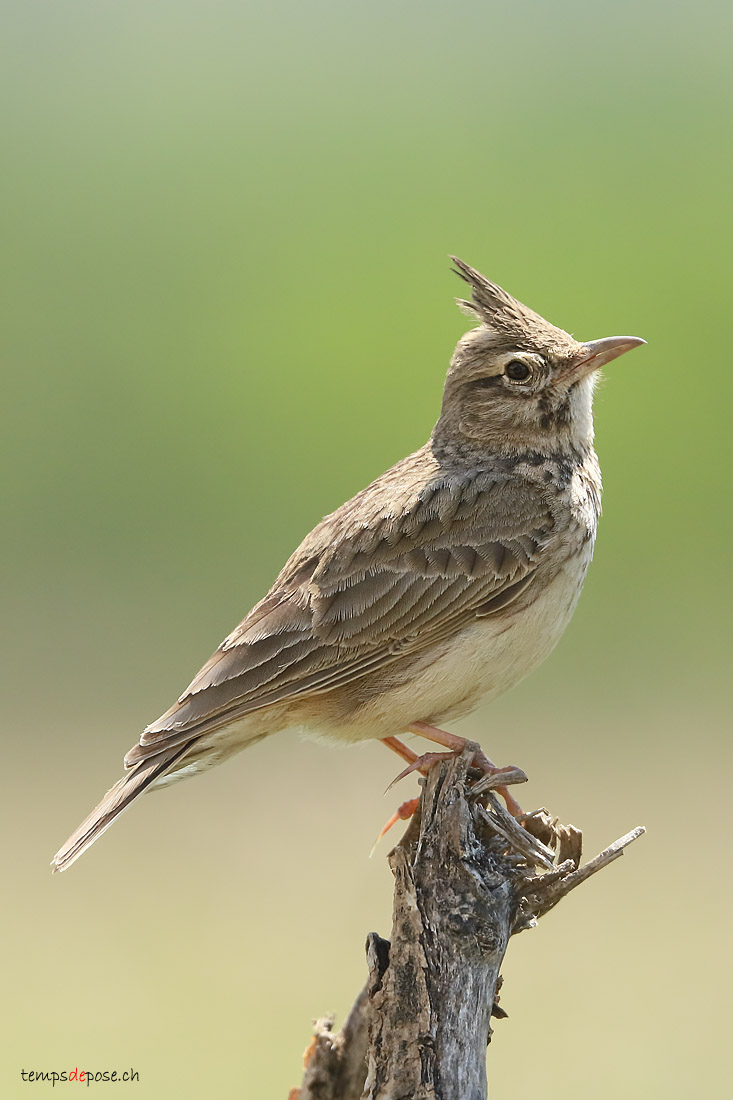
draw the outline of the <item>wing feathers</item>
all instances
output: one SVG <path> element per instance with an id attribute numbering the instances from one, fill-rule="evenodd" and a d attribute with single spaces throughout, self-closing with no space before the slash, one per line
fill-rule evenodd
<path id="1" fill-rule="evenodd" d="M 240 716 L 277 701 L 334 688 L 374 670 L 404 653 L 437 643 L 476 617 L 499 608 L 504 591 L 506 603 L 520 594 L 551 539 L 554 518 L 542 489 L 508 481 L 507 476 L 484 473 L 443 475 L 433 484 L 417 486 L 407 500 L 393 469 L 318 526 L 287 564 L 267 597 L 236 628 L 198 674 L 175 706 L 147 729 L 126 759 L 128 765 Z"/>

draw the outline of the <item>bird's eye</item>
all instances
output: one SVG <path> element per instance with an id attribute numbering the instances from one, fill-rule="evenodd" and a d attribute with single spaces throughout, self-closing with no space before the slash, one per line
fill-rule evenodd
<path id="1" fill-rule="evenodd" d="M 511 381 L 524 381 L 528 379 L 531 373 L 530 367 L 522 360 L 515 359 L 510 361 L 506 366 L 504 373 Z"/>

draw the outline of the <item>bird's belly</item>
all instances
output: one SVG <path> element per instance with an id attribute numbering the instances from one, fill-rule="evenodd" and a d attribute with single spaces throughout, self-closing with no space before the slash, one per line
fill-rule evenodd
<path id="1" fill-rule="evenodd" d="M 421 690 L 439 713 L 432 714 L 432 719 L 457 717 L 470 711 L 481 701 L 496 697 L 510 689 L 533 670 L 549 655 L 567 626 L 580 594 L 581 585 L 562 575 L 545 592 L 523 608 L 514 610 L 509 606 L 501 616 L 487 616 L 461 633 L 454 643 L 421 677 Z"/>
<path id="2" fill-rule="evenodd" d="M 510 605 L 498 613 L 480 619 L 444 644 L 438 654 L 425 653 L 411 662 L 408 678 L 389 686 L 389 674 L 384 676 L 384 690 L 372 693 L 345 719 L 333 724 L 339 728 L 320 728 L 323 735 L 356 740 L 396 735 L 415 720 L 435 724 L 467 714 L 482 700 L 494 698 L 513 687 L 549 655 L 569 622 L 579 597 L 592 548 L 578 556 L 563 566 L 541 593 L 522 606 Z"/>

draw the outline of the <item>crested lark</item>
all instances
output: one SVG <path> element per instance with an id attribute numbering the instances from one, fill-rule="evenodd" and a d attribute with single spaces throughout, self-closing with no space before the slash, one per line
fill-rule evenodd
<path id="1" fill-rule="evenodd" d="M 202 771 L 270 734 L 291 726 L 344 740 L 380 739 L 412 762 L 416 757 L 396 736 L 409 729 L 453 748 L 463 742 L 436 727 L 512 687 L 549 654 L 571 618 L 591 559 L 600 509 L 601 479 L 593 444 L 592 398 L 597 372 L 604 364 L 645 341 L 632 337 L 615 337 L 582 343 L 549 323 L 457 258 L 456 271 L 470 287 L 471 300 L 458 302 L 479 323 L 458 342 L 447 376 L 440 417 L 428 442 L 318 524 L 285 565 L 268 594 L 229 635 L 168 712 L 147 727 L 125 758 L 126 773 L 53 858 L 54 869 L 66 869 L 141 792 Z"/>

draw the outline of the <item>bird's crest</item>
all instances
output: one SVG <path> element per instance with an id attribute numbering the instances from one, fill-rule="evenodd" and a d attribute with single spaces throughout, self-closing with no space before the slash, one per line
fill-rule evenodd
<path id="1" fill-rule="evenodd" d="M 545 345 L 565 344 L 573 339 L 567 333 L 548 322 L 538 314 L 524 305 L 496 284 L 457 257 L 451 256 L 455 273 L 471 287 L 471 300 L 456 299 L 460 308 L 476 318 L 489 328 L 512 340 L 524 342 L 528 340 Z"/>

